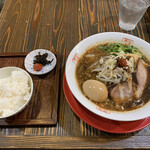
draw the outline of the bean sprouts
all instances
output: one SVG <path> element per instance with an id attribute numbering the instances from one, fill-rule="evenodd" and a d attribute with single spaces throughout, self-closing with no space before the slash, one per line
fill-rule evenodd
<path id="1" fill-rule="evenodd" d="M 122 81 L 126 81 L 131 75 L 135 70 L 135 62 L 136 60 L 134 56 L 129 56 L 126 54 L 120 54 L 120 52 L 117 56 L 111 55 L 103 57 L 102 56 L 99 60 L 99 61 L 98 65 L 97 62 L 94 64 L 97 64 L 95 68 L 91 71 L 93 72 L 97 72 L 96 78 L 101 81 L 105 82 L 106 84 L 108 83 L 112 83 L 116 84 L 121 82 Z M 127 66 L 125 67 L 120 67 L 118 64 L 118 60 L 121 58 L 126 59 L 127 63 Z"/>

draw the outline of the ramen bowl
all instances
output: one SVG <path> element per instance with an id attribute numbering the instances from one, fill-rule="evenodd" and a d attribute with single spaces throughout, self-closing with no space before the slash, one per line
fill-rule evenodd
<path id="1" fill-rule="evenodd" d="M 111 42 L 116 43 L 123 43 L 123 44 L 136 46 L 140 51 L 144 55 L 150 60 L 150 44 L 147 42 L 135 36 L 128 34 L 116 32 L 104 32 L 106 33 L 101 33 L 90 36 L 78 43 L 72 50 L 69 55 L 67 59 L 65 71 L 67 83 L 71 91 L 77 100 L 86 108 L 95 114 L 102 117 L 113 120 L 120 121 L 133 121 L 143 119 L 150 116 L 150 102 L 148 102 L 143 106 L 132 110 L 126 111 L 119 111 L 109 110 L 101 107 L 97 105 L 84 96 L 84 95 L 80 89 L 77 82 L 75 73 L 76 69 L 76 64 L 77 66 L 78 61 L 81 57 L 86 51 L 88 49 L 93 46 L 100 44 Z"/>

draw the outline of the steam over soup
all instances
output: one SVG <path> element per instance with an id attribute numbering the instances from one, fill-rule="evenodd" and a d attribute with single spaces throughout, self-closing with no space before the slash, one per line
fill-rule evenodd
<path id="1" fill-rule="evenodd" d="M 95 46 L 87 50 L 79 60 L 76 67 L 76 76 L 77 82 L 80 88 L 83 93 L 87 98 L 101 107 L 112 110 L 122 111 L 135 109 L 144 105 L 148 101 L 150 96 L 149 92 L 150 84 L 150 69 L 149 62 L 137 48 L 131 45 L 127 46 L 120 43 L 108 43 L 101 45 Z"/>

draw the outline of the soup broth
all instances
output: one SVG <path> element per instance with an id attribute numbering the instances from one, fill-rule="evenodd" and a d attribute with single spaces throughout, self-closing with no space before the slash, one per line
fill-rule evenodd
<path id="1" fill-rule="evenodd" d="M 142 95 L 139 99 L 135 98 L 134 93 L 132 100 L 130 100 L 122 104 L 118 103 L 112 98 L 111 94 L 113 87 L 117 88 L 117 85 L 126 83 L 129 79 L 130 78 L 132 78 L 132 88 L 134 85 L 134 83 L 139 84 L 134 81 L 134 77 L 137 71 L 137 69 L 136 71 L 137 64 L 132 68 L 136 68 L 132 71 L 131 72 L 132 66 L 131 65 L 130 69 L 128 65 L 124 66 L 120 66 L 119 62 L 122 58 L 122 51 L 117 52 L 117 47 L 115 52 L 114 47 L 110 50 L 111 45 L 118 45 L 115 43 L 105 43 L 107 44 L 98 45 L 94 46 L 86 51 L 79 60 L 76 66 L 76 79 L 79 87 L 84 95 L 86 96 L 84 92 L 83 91 L 82 86 L 85 81 L 93 79 L 93 80 L 97 80 L 102 82 L 107 86 L 109 95 L 108 96 L 107 100 L 104 102 L 96 102 L 92 100 L 87 97 L 87 98 L 97 105 L 106 109 L 118 111 L 123 111 L 135 109 L 144 105 L 148 100 L 150 95 L 148 94 L 142 94 Z M 100 70 L 102 65 L 105 65 L 106 61 L 103 61 L 105 60 L 100 58 L 106 58 L 107 60 L 107 56 L 111 56 L 116 62 L 115 67 L 111 69 L 114 70 L 117 68 L 120 69 L 127 71 L 124 73 L 131 71 L 130 75 L 129 77 L 124 78 L 120 79 L 118 75 L 119 80 L 115 81 L 112 77 L 112 82 L 105 82 L 101 76 L 99 79 L 99 73 L 100 72 L 96 71 L 98 65 L 100 66 Z M 142 55 L 138 49 L 132 46 L 130 47 L 136 50 L 137 57 L 138 55 L 139 57 L 140 58 L 136 57 L 135 59 L 138 64 L 138 60 L 140 59 L 148 64 L 149 64 L 149 61 Z M 131 49 L 128 49 L 128 51 L 124 51 L 123 54 L 123 59 L 125 55 L 126 57 L 127 55 L 126 60 L 127 62 L 132 61 L 132 60 L 136 55 L 131 53 Z M 150 84 L 146 83 L 143 93 L 147 93 L 145 89 L 148 89 L 149 85 Z M 116 55 L 118 55 L 118 53 L 121 54 L 121 56 L 119 57 L 115 60 Z M 149 67 L 146 67 L 148 71 L 146 72 L 149 72 Z M 146 80 L 149 80 L 149 77 L 147 77 Z M 133 58 L 131 57 L 133 54 Z M 126 45 L 123 46 L 127 47 Z M 138 85 L 135 86 L 138 87 Z M 122 43 L 121 46 L 123 45 Z"/>

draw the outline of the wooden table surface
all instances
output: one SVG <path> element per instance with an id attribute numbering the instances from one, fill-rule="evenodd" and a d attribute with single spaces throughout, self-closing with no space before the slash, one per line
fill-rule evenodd
<path id="1" fill-rule="evenodd" d="M 76 44 L 88 36 L 98 33 L 111 31 L 128 33 L 139 37 L 150 43 L 150 16 L 147 12 L 137 26 L 135 30 L 128 32 L 123 31 L 118 25 L 118 12 L 119 0 L 6 0 L 0 15 L 0 53 L 15 52 L 29 52 L 38 48 L 42 48 L 59 52 L 60 58 L 60 80 L 59 85 L 60 91 L 59 91 L 58 122 L 56 126 L 35 126 L 1 127 L 0 130 L 0 149 L 9 148 L 19 148 L 51 149 L 76 149 L 80 148 L 87 149 L 119 149 L 130 148 L 137 149 L 141 148 L 146 149 L 150 149 L 150 126 L 147 127 L 137 132 L 125 134 L 113 134 L 98 130 L 87 124 L 83 121 L 72 111 L 65 98 L 63 90 L 63 77 L 67 56 Z"/>

